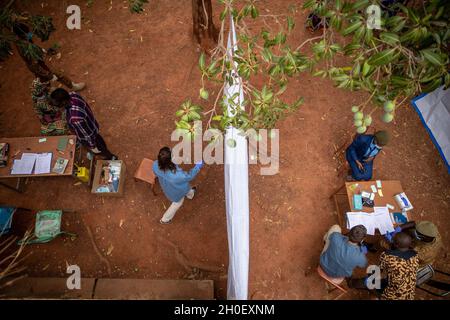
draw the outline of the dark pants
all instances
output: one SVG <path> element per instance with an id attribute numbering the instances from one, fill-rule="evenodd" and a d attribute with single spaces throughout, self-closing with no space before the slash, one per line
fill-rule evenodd
<path id="1" fill-rule="evenodd" d="M 366 285 L 366 281 L 367 277 L 363 277 L 365 278 L 348 278 L 347 280 L 347 284 L 349 288 L 357 289 L 370 290 Z M 384 290 L 388 285 L 388 280 L 387 278 L 383 278 L 381 279 L 380 280 L 380 288 L 378 288 L 374 289 L 375 293 L 380 297 Z"/>
<path id="2" fill-rule="evenodd" d="M 100 134 L 98 134 L 96 138 L 96 148 L 100 150 L 100 154 L 98 154 L 108 160 L 113 158 L 114 156 L 117 160 L 118 157 L 110 152 L 104 140 Z"/>

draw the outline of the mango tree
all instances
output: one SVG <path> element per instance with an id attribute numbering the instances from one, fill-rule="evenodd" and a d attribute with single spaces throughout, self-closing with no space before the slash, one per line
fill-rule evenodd
<path id="1" fill-rule="evenodd" d="M 332 0 L 306 0 L 302 6 L 322 18 L 322 24 L 327 26 L 320 31 L 319 35 L 308 40 L 312 47 L 311 63 L 315 64 L 314 75 L 332 79 L 338 87 L 350 90 L 363 90 L 369 92 L 369 97 L 365 102 L 350 108 L 354 115 L 354 124 L 358 133 L 364 133 L 373 120 L 372 116 L 376 113 L 380 114 L 382 121 L 389 123 L 394 119 L 395 112 L 402 104 L 406 103 L 413 97 L 423 92 L 429 92 L 444 84 L 447 88 L 450 84 L 449 63 L 449 54 L 450 32 L 449 24 L 450 12 L 450 0 L 410 1 L 408 6 L 399 3 L 383 8 L 381 1 L 360 0 L 356 1 Z M 379 29 L 374 28 L 373 19 L 376 12 L 372 12 L 373 4 L 380 7 Z M 375 107 L 368 111 L 372 101 Z"/>
<path id="2" fill-rule="evenodd" d="M 196 132 L 195 121 L 205 119 L 207 128 L 215 128 L 221 131 L 231 125 L 246 131 L 247 129 L 274 128 L 278 120 L 299 107 L 304 100 L 300 97 L 293 101 L 287 102 L 282 99 L 283 92 L 287 89 L 289 79 L 299 72 L 308 69 L 310 65 L 308 59 L 287 44 L 287 38 L 294 27 L 294 21 L 292 17 L 284 14 L 261 14 L 254 0 L 239 1 L 231 0 L 218 0 L 223 7 L 220 16 L 220 27 L 217 45 L 208 56 L 202 52 L 198 64 L 201 74 L 201 85 L 199 89 L 199 96 L 207 107 L 205 111 L 199 104 L 193 103 L 190 99 L 184 102 L 176 113 L 177 118 L 176 127 L 187 135 L 192 135 Z M 224 92 L 225 84 L 233 82 L 232 75 L 233 71 L 242 78 L 245 97 L 245 110 L 236 107 L 236 114 L 229 115 L 226 107 L 227 103 L 234 104 L 234 99 L 224 100 Z M 236 51 L 232 62 L 227 55 L 226 42 L 230 16 L 234 21 L 238 38 Z M 253 21 L 258 19 L 263 22 L 264 26 L 256 30 L 251 29 Z"/>

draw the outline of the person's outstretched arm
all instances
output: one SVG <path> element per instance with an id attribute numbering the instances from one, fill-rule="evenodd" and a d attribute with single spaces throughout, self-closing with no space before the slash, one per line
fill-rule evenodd
<path id="1" fill-rule="evenodd" d="M 181 174 L 177 175 L 176 182 L 181 183 L 185 182 L 189 182 L 194 179 L 199 172 L 201 168 L 203 165 L 203 163 L 199 163 L 201 164 L 197 164 L 188 172 L 184 171 L 180 171 L 180 173 Z"/>

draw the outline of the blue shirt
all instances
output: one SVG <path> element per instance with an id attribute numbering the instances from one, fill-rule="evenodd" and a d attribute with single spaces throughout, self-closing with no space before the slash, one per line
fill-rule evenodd
<path id="1" fill-rule="evenodd" d="M 360 247 L 349 243 L 348 237 L 344 236 L 338 232 L 333 232 L 329 238 L 329 245 L 327 249 L 320 257 L 320 265 L 327 275 L 334 278 L 347 277 L 351 276 L 355 267 L 365 267 L 367 264 L 367 260 L 365 255 L 362 251 Z"/>
<path id="2" fill-rule="evenodd" d="M 381 149 L 381 148 L 377 146 L 374 142 L 374 140 L 373 138 L 364 156 L 366 158 L 375 157 Z"/>
<path id="3" fill-rule="evenodd" d="M 178 202 L 190 191 L 191 187 L 189 183 L 192 179 L 193 180 L 200 170 L 198 167 L 195 167 L 188 172 L 183 171 L 179 166 L 176 166 L 176 173 L 170 170 L 162 171 L 158 165 L 158 161 L 154 161 L 153 166 L 153 171 L 158 178 L 158 180 L 166 197 L 173 202 Z"/>

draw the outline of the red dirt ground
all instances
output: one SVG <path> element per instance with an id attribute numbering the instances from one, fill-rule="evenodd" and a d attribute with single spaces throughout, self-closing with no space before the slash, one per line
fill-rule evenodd
<path id="1" fill-rule="evenodd" d="M 131 15 L 123 1 L 95 1 L 91 9 L 85 6 L 86 1 L 70 1 L 81 6 L 83 19 L 82 31 L 70 31 L 65 26 L 67 1 L 28 2 L 25 10 L 53 16 L 57 29 L 45 47 L 57 42 L 61 44 L 62 59 L 53 58 L 50 64 L 63 70 L 76 81 L 85 81 L 89 87 L 81 93 L 89 102 L 100 124 L 102 134 L 112 150 L 127 164 L 127 175 L 124 198 L 103 198 L 93 195 L 85 185 L 77 185 L 72 177 L 28 179 L 26 194 L 20 195 L 4 188 L 0 188 L 0 202 L 38 210 L 55 208 L 72 209 L 78 212 L 64 214 L 64 230 L 79 233 L 77 240 L 59 238 L 47 244 L 29 246 L 29 274 L 33 276 L 65 276 L 66 263 L 80 265 L 83 277 L 96 277 L 168 279 L 189 278 L 215 280 L 217 298 L 226 298 L 226 267 L 228 262 L 223 173 L 223 166 L 206 166 L 197 179 L 199 191 L 194 201 L 186 201 L 171 225 L 160 225 L 158 221 L 169 202 L 163 195 L 153 196 L 147 185 L 134 182 L 132 175 L 142 157 L 154 158 L 162 145 L 171 145 L 170 134 L 174 127 L 174 111 L 187 96 L 198 101 L 199 72 L 196 66 L 199 53 L 192 34 L 190 1 L 151 1 L 142 15 Z M 253 299 L 329 299 L 324 282 L 314 272 L 322 247 L 322 236 L 329 227 L 337 222 L 334 206 L 328 197 L 343 180 L 336 175 L 337 164 L 333 158 L 334 146 L 341 144 L 353 129 L 350 106 L 363 101 L 364 95 L 334 88 L 330 81 L 312 77 L 305 73 L 292 81 L 286 95 L 288 101 L 303 95 L 305 103 L 298 112 L 280 123 L 280 173 L 274 176 L 260 176 L 258 166 L 251 166 L 250 186 L 251 246 L 249 297 Z M 399 109 L 394 123 L 386 127 L 395 135 L 393 141 L 376 162 L 376 179 L 399 179 L 415 207 L 414 218 L 433 220 L 441 231 L 446 249 L 449 244 L 449 226 L 450 180 L 442 161 L 417 115 L 409 105 Z M 29 88 L 32 78 L 19 56 L 15 54 L 0 66 L 1 136 L 39 136 L 39 124 L 32 110 Z M 304 11 L 296 14 L 297 26 L 290 42 L 297 45 L 311 36 L 303 29 Z M 109 261 L 112 269 L 111 276 L 93 249 L 85 225 L 91 227 L 97 245 Z M 260 6 L 274 13 L 286 12 L 291 0 L 261 2 Z M 448 251 L 442 252 L 437 264 L 441 269 L 450 270 Z M 213 0 L 215 16 L 220 10 Z M 200 266 L 200 270 L 190 268 L 187 264 Z"/>

